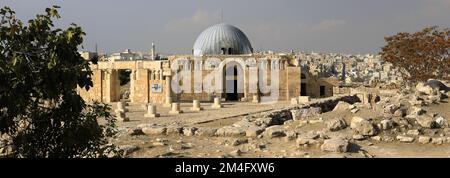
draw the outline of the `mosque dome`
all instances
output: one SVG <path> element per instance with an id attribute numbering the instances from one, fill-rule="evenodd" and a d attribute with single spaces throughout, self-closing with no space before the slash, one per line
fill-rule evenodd
<path id="1" fill-rule="evenodd" d="M 208 28 L 200 34 L 195 43 L 193 48 L 193 52 L 194 56 L 215 55 L 236 55 L 251 54 L 253 53 L 253 49 L 250 42 L 245 34 L 241 30 L 234 26 L 225 23 L 221 23 Z"/>

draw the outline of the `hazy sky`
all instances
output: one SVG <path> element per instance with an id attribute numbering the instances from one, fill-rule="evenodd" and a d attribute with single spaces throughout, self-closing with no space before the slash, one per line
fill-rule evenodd
<path id="1" fill-rule="evenodd" d="M 450 21 L 450 0 L 63 0 L 56 1 L 42 0 L 0 0 L 0 6 L 10 6 L 16 11 L 19 18 L 25 20 L 32 18 L 38 13 L 42 13 L 45 8 L 55 4 L 61 6 L 60 12 L 62 16 L 58 23 L 58 27 L 65 27 L 72 22 L 82 26 L 87 34 L 84 45 L 85 50 L 93 50 L 96 42 L 100 52 L 117 52 L 129 48 L 133 51 L 148 51 L 154 41 L 158 51 L 164 53 L 190 53 L 196 38 L 204 29 L 219 22 L 223 9 L 223 18 L 225 22 L 236 26 L 247 34 L 255 50 L 278 50 L 288 51 L 292 49 L 306 51 L 358 53 L 377 53 L 384 44 L 384 36 L 394 34 L 401 31 L 415 32 L 426 26 L 437 25 L 444 27 L 449 27 Z"/>

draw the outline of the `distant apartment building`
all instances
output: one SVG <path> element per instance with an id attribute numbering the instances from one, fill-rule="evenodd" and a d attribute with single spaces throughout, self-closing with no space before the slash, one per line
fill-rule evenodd
<path id="1" fill-rule="evenodd" d="M 141 55 L 138 53 L 132 53 L 130 49 L 126 49 L 125 51 L 117 53 L 114 53 L 109 56 L 108 55 L 108 60 L 111 61 L 128 60 L 138 60 L 142 59 L 142 55 Z"/>
<path id="2" fill-rule="evenodd" d="M 158 54 L 156 54 L 155 50 L 155 46 L 156 45 L 152 44 L 152 48 L 150 51 L 150 53 L 137 52 L 133 52 L 129 49 L 124 50 L 126 51 L 110 54 L 107 58 L 108 61 L 124 61 L 143 60 L 158 60 L 162 57 Z"/>

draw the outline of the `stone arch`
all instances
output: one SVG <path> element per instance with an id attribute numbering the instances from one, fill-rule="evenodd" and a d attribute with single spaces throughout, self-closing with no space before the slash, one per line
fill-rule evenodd
<path id="1" fill-rule="evenodd" d="M 231 97 L 235 97 L 231 100 L 239 100 L 241 98 L 246 97 L 247 86 L 246 85 L 247 81 L 245 76 L 247 75 L 246 66 L 247 68 L 245 61 L 241 58 L 227 58 L 220 63 L 217 71 L 216 72 L 216 92 L 221 94 L 221 96 L 226 98 Z M 229 82 L 228 86 L 234 87 L 232 88 L 227 87 L 227 77 L 230 77 L 230 72 L 234 73 L 231 76 L 236 78 L 233 80 L 228 80 L 235 82 L 232 84 Z M 230 69 L 227 73 L 227 68 Z M 236 98 L 235 94 L 237 95 L 237 99 Z"/>

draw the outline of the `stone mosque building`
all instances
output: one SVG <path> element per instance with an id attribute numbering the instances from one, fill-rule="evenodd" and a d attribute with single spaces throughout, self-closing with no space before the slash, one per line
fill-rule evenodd
<path id="1" fill-rule="evenodd" d="M 300 60 L 289 54 L 280 55 L 270 54 L 270 55 L 255 53 L 250 41 L 244 33 L 236 27 L 225 23 L 221 23 L 210 27 L 203 31 L 196 40 L 190 55 L 179 55 L 169 56 L 167 60 L 130 60 L 100 61 L 91 67 L 93 74 L 92 78 L 94 86 L 88 91 L 79 90 L 80 95 L 87 101 L 116 102 L 120 100 L 119 70 L 131 70 L 130 79 L 130 103 L 145 103 L 168 104 L 177 101 L 187 101 L 198 100 L 202 102 L 212 101 L 214 97 L 218 97 L 225 101 L 250 102 L 258 98 L 277 94 L 276 101 L 289 101 L 293 98 L 310 97 L 328 97 L 333 95 L 333 87 L 337 81 L 330 78 L 321 78 L 311 75 L 307 71 L 303 72 L 300 66 Z M 275 81 L 277 85 L 269 90 L 261 88 L 261 86 L 274 86 Z M 276 71 L 276 75 L 272 75 Z"/>

